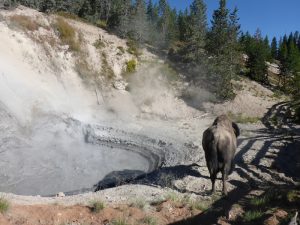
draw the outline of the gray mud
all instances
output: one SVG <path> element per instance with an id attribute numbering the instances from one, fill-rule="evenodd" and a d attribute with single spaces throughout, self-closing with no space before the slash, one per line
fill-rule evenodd
<path id="1" fill-rule="evenodd" d="M 76 193 L 95 190 L 100 182 L 108 184 L 111 182 L 117 183 L 118 181 L 110 177 L 116 171 L 124 171 L 122 176 L 128 178 L 150 172 L 161 166 L 164 159 L 162 152 L 163 145 L 155 140 L 143 136 L 122 131 L 109 127 L 86 125 L 76 120 L 48 115 L 41 116 L 33 122 L 34 126 L 28 127 L 22 127 L 18 125 L 14 118 L 2 112 L 2 119 L 0 123 L 0 127 L 2 136 L 0 146 L 0 192 L 10 192 L 21 195 L 38 195 L 47 196 L 55 194 L 59 192 Z M 6 124 L 12 124 L 7 127 Z"/>

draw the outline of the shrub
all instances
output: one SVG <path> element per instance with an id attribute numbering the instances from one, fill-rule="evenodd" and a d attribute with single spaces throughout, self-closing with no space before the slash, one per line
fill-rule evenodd
<path id="1" fill-rule="evenodd" d="M 266 205 L 269 201 L 270 200 L 269 196 L 265 195 L 266 196 L 261 196 L 253 198 L 250 200 L 251 205 L 256 206 L 262 206 Z"/>
<path id="2" fill-rule="evenodd" d="M 127 67 L 126 70 L 127 73 L 132 73 L 136 71 L 136 67 L 137 65 L 136 61 L 132 59 L 133 60 L 129 60 L 126 64 Z"/>
<path id="3" fill-rule="evenodd" d="M 138 199 L 134 201 L 131 203 L 131 206 L 141 209 L 141 210 L 144 209 L 144 208 L 146 204 L 146 202 L 142 199 Z"/>
<path id="4" fill-rule="evenodd" d="M 263 213 L 261 211 L 255 210 L 253 211 L 247 211 L 244 215 L 244 219 L 243 217 L 244 222 L 249 222 L 259 219 L 263 216 Z"/>
<path id="5" fill-rule="evenodd" d="M 137 58 L 140 54 L 141 56 L 141 54 L 137 45 L 135 41 L 131 40 L 127 42 L 128 50 L 127 48 L 128 53 L 129 53 L 136 56 Z"/>
<path id="6" fill-rule="evenodd" d="M 23 30 L 27 30 L 32 31 L 38 30 L 39 26 L 39 24 L 31 19 L 29 16 L 21 15 L 14 15 L 10 17 L 10 21 L 15 25 L 23 29 Z"/>
<path id="7" fill-rule="evenodd" d="M 69 48 L 74 51 L 80 51 L 80 45 L 79 41 L 76 40 L 76 32 L 74 28 L 67 22 L 62 18 L 58 17 L 55 24 L 55 28 L 58 30 L 60 37 L 61 41 L 65 44 L 69 45 Z"/>
<path id="8" fill-rule="evenodd" d="M 98 213 L 105 208 L 105 206 L 103 202 L 101 201 L 96 201 L 92 203 L 92 207 L 91 208 L 93 212 Z"/>
<path id="9" fill-rule="evenodd" d="M 145 224 L 150 225 L 157 225 L 157 221 L 156 218 L 148 216 L 146 217 L 141 221 Z"/>
<path id="10" fill-rule="evenodd" d="M 97 27 L 99 27 L 103 29 L 107 29 L 107 24 L 105 20 L 97 20 L 95 23 Z"/>
<path id="11" fill-rule="evenodd" d="M 210 207 L 211 203 L 207 201 L 190 201 L 188 204 L 189 208 L 193 209 L 192 210 L 196 209 L 197 210 L 204 211 L 208 209 Z"/>
<path id="12" fill-rule="evenodd" d="M 6 199 L 2 198 L 0 198 L 0 213 L 4 213 L 8 211 L 10 205 L 8 201 Z"/>
<path id="13" fill-rule="evenodd" d="M 256 123 L 260 121 L 261 119 L 258 117 L 250 117 L 246 116 L 241 113 L 235 114 L 231 112 L 228 112 L 228 117 L 234 121 L 234 122 L 239 123 L 245 124 L 248 123 Z"/>
<path id="14" fill-rule="evenodd" d="M 94 44 L 93 44 L 96 49 L 100 49 L 105 47 L 105 43 L 100 39 L 97 39 L 99 40 L 96 40 Z"/>
<path id="15" fill-rule="evenodd" d="M 114 78 L 115 76 L 114 72 L 110 65 L 109 65 L 107 60 L 107 56 L 103 51 L 102 53 L 102 65 L 101 72 L 110 80 Z"/>
<path id="16" fill-rule="evenodd" d="M 119 46 L 117 47 L 122 54 L 126 53 L 125 52 L 124 48 L 121 46 Z"/>
<path id="17" fill-rule="evenodd" d="M 124 219 L 122 218 L 117 219 L 112 221 L 112 225 L 128 225 L 127 221 Z"/>
<path id="18" fill-rule="evenodd" d="M 74 14 L 67 12 L 63 11 L 59 11 L 55 14 L 65 18 L 79 21 L 82 21 L 83 19 Z"/>

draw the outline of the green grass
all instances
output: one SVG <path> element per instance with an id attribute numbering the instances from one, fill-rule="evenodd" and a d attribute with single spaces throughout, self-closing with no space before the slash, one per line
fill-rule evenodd
<path id="1" fill-rule="evenodd" d="M 208 209 L 209 207 L 210 209 L 211 203 L 207 201 L 190 201 L 188 204 L 189 208 L 193 210 L 197 209 L 196 210 L 204 211 Z"/>
<path id="2" fill-rule="evenodd" d="M 232 120 L 237 123 L 245 124 L 248 123 L 252 124 L 257 123 L 262 119 L 258 117 L 252 117 L 246 116 L 241 113 L 235 114 L 231 112 L 228 112 L 228 117 Z"/>
<path id="3" fill-rule="evenodd" d="M 293 202 L 300 201 L 300 195 L 298 191 L 292 190 L 287 193 L 287 198 L 288 202 Z"/>
<path id="4" fill-rule="evenodd" d="M 97 20 L 95 23 L 96 26 L 99 27 L 103 29 L 107 29 L 107 22 L 104 20 Z"/>
<path id="5" fill-rule="evenodd" d="M 133 201 L 132 201 L 130 205 L 130 206 L 135 207 L 141 209 L 141 210 L 145 208 L 146 202 L 142 199 L 137 199 Z"/>
<path id="6" fill-rule="evenodd" d="M 249 222 L 254 221 L 259 219 L 263 216 L 263 212 L 262 212 L 258 210 L 249 210 L 251 211 L 247 211 L 244 215 L 243 218 L 244 222 Z"/>
<path id="7" fill-rule="evenodd" d="M 173 191 L 168 192 L 165 196 L 165 199 L 170 200 L 174 202 L 180 202 L 182 198 L 179 196 L 179 194 Z"/>
<path id="8" fill-rule="evenodd" d="M 132 73 L 136 71 L 137 62 L 136 61 L 132 59 L 132 60 L 127 61 L 126 66 L 126 72 L 128 73 Z"/>
<path id="9" fill-rule="evenodd" d="M 157 225 L 158 223 L 157 224 L 157 219 L 153 217 L 149 216 L 145 217 L 142 221 L 144 224 L 151 225 Z"/>
<path id="10" fill-rule="evenodd" d="M 113 220 L 111 224 L 114 225 L 129 225 L 125 219 L 124 218 L 121 218 Z"/>
<path id="11" fill-rule="evenodd" d="M 128 48 L 127 51 L 129 53 L 137 57 L 141 55 L 140 50 L 136 42 L 132 40 L 129 40 L 127 43 Z"/>
<path id="12" fill-rule="evenodd" d="M 59 11 L 55 13 L 57 15 L 65 18 L 74 20 L 82 22 L 87 22 L 87 21 L 80 17 L 74 14 L 67 12 L 63 11 Z"/>
<path id="13" fill-rule="evenodd" d="M 91 208 L 93 212 L 98 213 L 104 209 L 105 208 L 105 204 L 101 201 L 94 201 L 93 203 L 92 201 L 92 205 Z"/>
<path id="14" fill-rule="evenodd" d="M 17 26 L 27 31 L 27 30 L 32 31 L 38 30 L 39 26 L 39 25 L 36 21 L 32 20 L 32 18 L 28 16 L 22 15 L 14 15 L 10 17 L 11 24 L 12 23 Z"/>
<path id="15" fill-rule="evenodd" d="M 96 40 L 94 44 L 93 44 L 96 49 L 101 49 L 105 47 L 105 43 L 100 39 L 99 39 L 97 40 Z"/>
<path id="16" fill-rule="evenodd" d="M 10 206 L 9 202 L 5 199 L 1 197 L 0 200 L 0 213 L 4 213 L 7 212 Z"/>
<path id="17" fill-rule="evenodd" d="M 122 46 L 118 46 L 117 48 L 123 55 L 125 52 L 125 50 Z"/>
<path id="18" fill-rule="evenodd" d="M 81 48 L 80 45 L 80 41 L 76 39 L 76 32 L 74 28 L 67 22 L 62 18 L 60 17 L 58 17 L 54 25 L 54 26 L 57 30 L 59 33 L 59 35 L 61 40 L 64 44 L 69 45 L 70 50 L 79 52 Z"/>
<path id="19" fill-rule="evenodd" d="M 113 69 L 112 69 L 107 60 L 107 55 L 104 53 L 106 52 L 102 52 L 102 58 L 101 56 L 102 64 L 101 73 L 105 75 L 109 80 L 112 80 L 115 76 Z"/>
<path id="20" fill-rule="evenodd" d="M 261 196 L 253 198 L 250 200 L 250 204 L 254 206 L 261 207 L 259 206 L 263 206 L 269 203 L 270 199 L 266 194 L 265 196 Z"/>

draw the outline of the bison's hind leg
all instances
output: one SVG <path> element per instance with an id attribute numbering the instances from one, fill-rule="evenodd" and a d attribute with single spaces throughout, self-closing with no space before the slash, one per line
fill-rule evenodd
<path id="1" fill-rule="evenodd" d="M 223 192 L 226 197 L 228 193 L 227 190 L 227 185 L 228 175 L 231 170 L 231 165 L 232 167 L 231 163 L 225 163 L 225 164 L 222 170 L 222 174 L 223 188 Z"/>
<path id="2" fill-rule="evenodd" d="M 215 183 L 217 176 L 217 171 L 210 171 L 210 177 L 212 185 L 211 193 L 213 194 L 215 191 Z"/>

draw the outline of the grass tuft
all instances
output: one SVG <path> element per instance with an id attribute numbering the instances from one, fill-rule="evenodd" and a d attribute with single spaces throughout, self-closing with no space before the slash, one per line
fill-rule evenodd
<path id="1" fill-rule="evenodd" d="M 94 201 L 93 203 L 92 201 L 92 205 L 91 208 L 93 212 L 98 213 L 104 209 L 105 208 L 105 204 L 101 201 Z"/>
<path id="2" fill-rule="evenodd" d="M 105 43 L 100 39 L 99 39 L 97 40 L 96 40 L 94 44 L 93 44 L 96 49 L 101 49 L 105 47 Z"/>
<path id="3" fill-rule="evenodd" d="M 250 200 L 250 204 L 254 206 L 263 206 L 267 204 L 270 200 L 270 199 L 266 194 L 265 196 L 261 196 L 253 198 Z"/>
<path id="4" fill-rule="evenodd" d="M 129 225 L 125 219 L 124 218 L 120 218 L 112 221 L 112 225 Z"/>
<path id="5" fill-rule="evenodd" d="M 132 73 L 136 71 L 136 67 L 137 65 L 136 61 L 132 59 L 133 60 L 129 60 L 126 64 L 127 67 L 126 70 L 127 73 Z"/>
<path id="6" fill-rule="evenodd" d="M 11 23 L 27 31 L 27 30 L 32 31 L 38 30 L 39 26 L 39 25 L 36 21 L 32 20 L 32 18 L 28 16 L 22 15 L 14 15 L 10 17 L 10 19 Z"/>
<path id="7" fill-rule="evenodd" d="M 146 217 L 141 221 L 145 224 L 150 225 L 157 225 L 157 219 L 153 217 L 149 216 L 148 216 Z"/>
<path id="8" fill-rule="evenodd" d="M 76 32 L 74 28 L 67 22 L 62 18 L 60 17 L 58 18 L 57 18 L 56 22 L 54 25 L 57 30 L 58 30 L 60 37 L 61 40 L 64 44 L 69 45 L 70 50 L 78 52 L 79 50 L 80 52 L 80 43 L 77 39 L 76 41 Z"/>
<path id="9" fill-rule="evenodd" d="M 146 202 L 142 199 L 136 199 L 135 201 L 131 202 L 130 206 L 131 205 L 133 207 L 139 208 L 139 209 L 143 210 L 145 208 Z"/>
<path id="10" fill-rule="evenodd" d="M 139 48 L 136 42 L 132 40 L 130 40 L 127 42 L 128 50 L 127 48 L 128 53 L 129 53 L 137 57 L 141 55 L 141 53 Z"/>
<path id="11" fill-rule="evenodd" d="M 9 202 L 5 199 L 1 197 L 0 200 L 0 213 L 4 213 L 7 212 L 10 206 Z"/>
<path id="12" fill-rule="evenodd" d="M 241 113 L 235 114 L 231 112 L 228 112 L 228 116 L 229 118 L 237 123 L 245 124 L 248 123 L 252 124 L 257 123 L 261 120 L 259 117 L 250 117 L 246 116 Z"/>
<path id="13" fill-rule="evenodd" d="M 244 222 L 249 222 L 254 221 L 259 219 L 263 216 L 263 212 L 262 212 L 258 210 L 254 210 L 252 211 L 248 211 L 245 213 L 243 218 Z"/>

